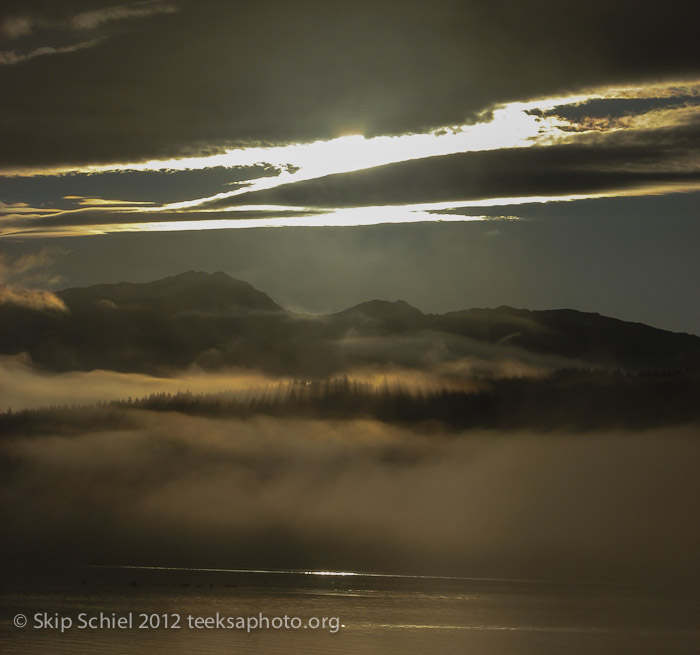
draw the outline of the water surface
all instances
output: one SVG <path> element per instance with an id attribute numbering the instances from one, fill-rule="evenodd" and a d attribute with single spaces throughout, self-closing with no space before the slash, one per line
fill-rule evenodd
<path id="1" fill-rule="evenodd" d="M 475 655 L 526 654 L 694 654 L 700 653 L 700 590 L 689 588 L 556 583 L 416 577 L 204 570 L 83 567 L 58 570 L 25 569 L 5 572 L 0 605 L 0 651 L 5 655 L 144 653 L 150 655 L 249 653 L 358 653 L 381 654 L 467 653 Z M 185 617 L 213 618 L 218 617 L 289 617 L 298 617 L 307 627 L 285 629 L 189 628 Z M 79 614 L 95 618 L 102 611 L 106 617 L 132 617 L 132 628 L 77 628 Z M 142 614 L 180 616 L 180 629 L 160 627 L 138 629 Z M 55 626 L 37 628 L 36 613 L 72 619 L 73 625 L 62 632 Z M 29 619 L 25 628 L 14 627 L 12 618 L 20 612 Z M 326 626 L 315 628 L 314 620 L 326 617 Z"/>

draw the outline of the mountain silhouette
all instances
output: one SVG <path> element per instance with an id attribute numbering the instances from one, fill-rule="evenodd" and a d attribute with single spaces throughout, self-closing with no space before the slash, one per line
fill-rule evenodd
<path id="1" fill-rule="evenodd" d="M 568 309 L 534 311 L 502 306 L 495 309 L 473 309 L 445 314 L 436 318 L 434 324 L 437 329 L 493 343 L 507 343 L 530 351 L 598 363 L 602 365 L 636 369 L 669 369 L 674 370 L 697 366 L 700 361 L 700 338 L 689 334 L 671 332 L 651 327 L 641 323 L 628 322 L 600 315 Z"/>
<path id="2" fill-rule="evenodd" d="M 264 293 L 221 272 L 211 274 L 191 271 L 153 282 L 105 284 L 56 292 L 68 311 L 46 311 L 8 302 L 0 303 L 0 354 L 28 353 L 34 362 L 54 371 L 104 369 L 127 372 L 168 374 L 194 365 L 206 370 L 234 367 L 254 369 L 270 374 L 303 377 L 321 377 L 341 373 L 355 366 L 385 366 L 430 367 L 464 360 L 540 362 L 550 367 L 581 367 L 632 370 L 683 370 L 700 366 L 700 337 L 661 330 L 640 324 L 568 309 L 533 311 L 502 306 L 494 309 L 471 309 L 438 315 L 427 314 L 403 301 L 372 300 L 326 316 L 303 316 L 286 311 Z"/>
<path id="3" fill-rule="evenodd" d="M 417 329 L 424 329 L 430 327 L 430 319 L 418 309 L 401 300 L 396 301 L 372 300 L 357 305 L 328 317 L 330 321 L 339 326 L 345 326 L 352 329 L 378 333 L 404 332 Z"/>
<path id="4" fill-rule="evenodd" d="M 96 302 L 111 303 L 118 307 L 133 308 L 156 307 L 162 310 L 172 312 L 187 312 L 191 311 L 214 312 L 233 310 L 265 311 L 278 312 L 283 310 L 264 293 L 257 290 L 247 282 L 235 279 L 222 272 L 210 274 L 202 272 L 189 271 L 181 274 L 148 283 L 134 283 L 104 284 L 81 288 L 67 289 L 56 294 L 71 308 L 84 307 Z"/>

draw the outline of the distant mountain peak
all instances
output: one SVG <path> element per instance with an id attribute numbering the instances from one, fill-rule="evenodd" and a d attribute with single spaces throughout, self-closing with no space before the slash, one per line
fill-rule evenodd
<path id="1" fill-rule="evenodd" d="M 428 325 L 428 317 L 421 311 L 402 300 L 390 301 L 376 299 L 364 302 L 336 314 L 332 316 L 350 326 L 360 328 L 368 326 L 372 329 L 378 329 L 382 331 L 397 331 L 401 332 L 412 329 L 420 329 Z"/>
<path id="2" fill-rule="evenodd" d="M 220 279 L 237 280 L 223 271 L 219 271 L 212 273 L 201 271 L 190 270 L 185 272 L 174 275 L 164 279 L 198 280 L 213 279 Z M 236 280 L 242 282 L 244 281 Z"/>
<path id="3" fill-rule="evenodd" d="M 403 300 L 390 301 L 377 299 L 363 302 L 339 313 L 342 314 L 348 313 L 357 314 L 362 314 L 381 317 L 382 316 L 425 316 L 422 311 L 414 307 Z"/>
<path id="4" fill-rule="evenodd" d="M 402 310 L 408 309 L 415 312 L 421 312 L 402 299 L 391 301 L 379 299 L 373 299 L 375 300 L 366 301 L 355 306 L 355 308 L 384 309 L 392 308 Z"/>
<path id="5" fill-rule="evenodd" d="M 82 288 L 67 289 L 56 294 L 70 306 L 92 304 L 105 301 L 113 303 L 117 306 L 156 308 L 177 312 L 186 312 L 191 311 L 213 313 L 219 313 L 234 309 L 249 311 L 281 312 L 285 311 L 266 294 L 256 289 L 249 283 L 232 277 L 221 271 L 211 273 L 190 270 L 182 273 L 150 282 L 134 283 L 103 284 Z"/>

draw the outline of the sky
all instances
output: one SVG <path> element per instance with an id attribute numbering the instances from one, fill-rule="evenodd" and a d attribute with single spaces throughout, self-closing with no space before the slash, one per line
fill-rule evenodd
<path id="1" fill-rule="evenodd" d="M 189 270 L 222 271 L 249 282 L 290 310 L 314 313 L 337 311 L 370 298 L 403 299 L 427 312 L 507 305 L 537 309 L 569 307 L 700 335 L 697 201 L 700 197 L 700 55 L 695 34 L 700 12 L 693 3 L 672 1 L 649 8 L 634 2 L 400 1 L 333 3 L 317 1 L 237 3 L 220 0 L 151 0 L 132 2 L 9 0 L 0 11 L 0 144 L 0 284 L 20 288 L 51 289 L 105 282 L 147 281 Z"/>

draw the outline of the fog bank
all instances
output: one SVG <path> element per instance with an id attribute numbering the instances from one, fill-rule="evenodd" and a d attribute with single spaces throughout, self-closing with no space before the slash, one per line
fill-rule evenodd
<path id="1" fill-rule="evenodd" d="M 1 443 L 2 490 L 0 506 L 4 536 L 2 549 L 7 560 L 114 564 L 357 570 L 547 579 L 700 582 L 698 511 L 700 507 L 700 442 L 694 427 L 639 432 L 559 433 L 554 434 L 475 432 L 451 437 L 438 431 L 416 432 L 371 421 L 331 421 L 269 418 L 216 420 L 125 409 L 131 428 L 82 433 L 35 436 L 6 437 Z"/>

